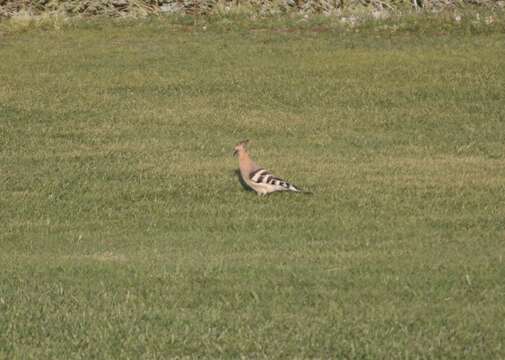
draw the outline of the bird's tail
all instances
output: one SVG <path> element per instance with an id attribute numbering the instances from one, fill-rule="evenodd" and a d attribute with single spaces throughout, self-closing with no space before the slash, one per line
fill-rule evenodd
<path id="1" fill-rule="evenodd" d="M 292 184 L 289 184 L 289 186 L 288 190 L 291 191 L 300 193 L 308 195 L 313 195 L 313 192 L 302 189 Z"/>

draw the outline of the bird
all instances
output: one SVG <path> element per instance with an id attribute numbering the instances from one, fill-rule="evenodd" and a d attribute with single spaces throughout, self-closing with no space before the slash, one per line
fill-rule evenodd
<path id="1" fill-rule="evenodd" d="M 250 140 L 245 140 L 238 143 L 234 148 L 233 156 L 238 156 L 239 164 L 240 174 L 245 183 L 260 196 L 279 191 L 286 191 L 311 194 L 309 192 L 305 191 L 294 185 L 274 175 L 269 171 L 257 165 L 251 158 L 246 147 Z"/>

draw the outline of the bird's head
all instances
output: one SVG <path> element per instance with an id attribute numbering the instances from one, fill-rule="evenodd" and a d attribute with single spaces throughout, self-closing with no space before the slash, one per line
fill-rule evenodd
<path id="1" fill-rule="evenodd" d="M 246 146 L 249 142 L 249 140 L 245 140 L 240 142 L 234 147 L 234 151 L 233 155 L 235 156 L 242 151 L 246 151 Z"/>

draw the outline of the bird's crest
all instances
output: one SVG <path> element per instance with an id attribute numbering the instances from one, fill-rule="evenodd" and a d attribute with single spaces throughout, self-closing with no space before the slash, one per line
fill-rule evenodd
<path id="1" fill-rule="evenodd" d="M 249 139 L 245 139 L 247 140 L 244 140 L 240 142 L 235 146 L 239 147 L 238 146 L 244 147 L 249 144 L 250 140 L 249 142 Z"/>
<path id="2" fill-rule="evenodd" d="M 235 156 L 241 151 L 246 151 L 246 146 L 249 142 L 248 138 L 247 140 L 240 141 L 234 148 L 234 152 L 233 155 Z"/>

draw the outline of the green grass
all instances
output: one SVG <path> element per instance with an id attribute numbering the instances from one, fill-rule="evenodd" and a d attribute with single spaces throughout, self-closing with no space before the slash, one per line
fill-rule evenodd
<path id="1" fill-rule="evenodd" d="M 86 23 L 60 31 L 37 30 L 0 35 L 0 339 L 0 359 L 168 358 L 172 357 L 253 358 L 505 358 L 505 268 L 504 264 L 505 216 L 505 77 L 503 32 L 497 31 L 418 34 L 407 30 L 392 33 L 366 28 L 361 31 L 280 31 L 263 29 L 184 26 L 160 20 L 114 25 Z M 252 139 L 251 152 L 259 163 L 302 187 L 313 191 L 315 195 L 277 194 L 262 198 L 242 188 L 234 172 L 233 145 L 244 138 Z"/>

